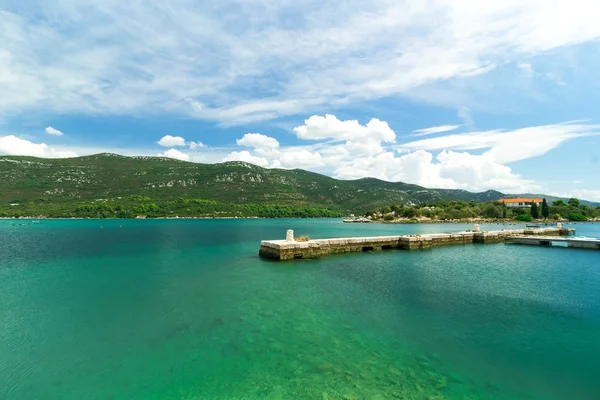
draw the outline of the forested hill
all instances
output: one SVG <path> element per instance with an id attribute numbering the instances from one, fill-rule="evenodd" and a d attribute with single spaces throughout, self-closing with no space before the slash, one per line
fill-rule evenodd
<path id="1" fill-rule="evenodd" d="M 267 169 L 241 162 L 231 162 L 215 164 L 199 164 L 158 157 L 128 157 L 112 154 L 99 154 L 85 157 L 61 159 L 45 159 L 15 156 L 0 156 L 0 211 L 17 207 L 38 208 L 77 206 L 100 201 L 115 201 L 119 199 L 143 198 L 152 203 L 183 201 L 187 199 L 206 204 L 269 205 L 326 209 L 342 214 L 363 212 L 383 205 L 403 203 L 423 203 L 447 200 L 475 201 L 479 202 L 499 200 L 505 195 L 496 191 L 473 193 L 461 190 L 429 189 L 420 186 L 398 182 L 393 183 L 371 178 L 345 181 L 302 170 Z"/>

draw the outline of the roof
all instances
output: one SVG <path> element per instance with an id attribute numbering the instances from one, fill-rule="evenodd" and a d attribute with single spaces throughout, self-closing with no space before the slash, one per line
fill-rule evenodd
<path id="1" fill-rule="evenodd" d="M 530 202 L 542 203 L 542 199 L 538 198 L 512 198 L 508 199 L 503 199 L 499 200 L 499 202 L 504 203 L 525 203 Z"/>

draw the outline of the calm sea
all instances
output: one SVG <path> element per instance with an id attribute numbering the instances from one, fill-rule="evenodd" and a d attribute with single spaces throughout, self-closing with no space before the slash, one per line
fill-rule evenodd
<path id="1" fill-rule="evenodd" d="M 316 238 L 462 230 L 461 225 L 354 225 L 335 220 L 247 220 L 43 221 L 36 223 L 0 220 L 0 399 L 541 399 L 600 400 L 600 251 L 503 245 L 469 245 L 410 252 L 402 251 L 334 256 L 315 261 L 269 262 L 257 258 L 260 239 L 284 238 L 286 228 Z M 600 224 L 576 224 L 579 235 L 600 237 Z"/>

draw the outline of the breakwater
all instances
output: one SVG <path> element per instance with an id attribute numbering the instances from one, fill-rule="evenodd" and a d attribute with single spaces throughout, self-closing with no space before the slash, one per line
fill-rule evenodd
<path id="1" fill-rule="evenodd" d="M 520 235 L 516 236 L 511 236 L 506 238 L 506 243 L 542 246 L 556 246 L 585 249 L 600 250 L 600 239 L 586 238 L 574 238 L 554 237 L 532 236 L 525 236 Z"/>
<path id="2" fill-rule="evenodd" d="M 576 233 L 574 229 L 566 229 L 561 226 L 546 228 L 533 228 L 493 231 L 480 231 L 477 224 L 472 232 L 466 231 L 454 233 L 366 237 L 321 239 L 302 241 L 296 241 L 290 229 L 285 240 L 265 240 L 261 242 L 259 253 L 261 257 L 282 261 L 297 259 L 312 259 L 334 254 L 359 252 L 380 251 L 396 249 L 403 250 L 416 250 L 451 245 L 479 243 L 484 244 L 504 242 L 508 237 L 521 236 L 535 237 L 540 236 L 568 236 Z"/>

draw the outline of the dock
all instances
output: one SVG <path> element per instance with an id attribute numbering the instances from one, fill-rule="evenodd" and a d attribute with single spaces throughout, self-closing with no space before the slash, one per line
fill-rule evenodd
<path id="1" fill-rule="evenodd" d="M 533 228 L 491 231 L 479 231 L 479 226 L 475 225 L 474 230 L 454 233 L 405 235 L 393 236 L 362 237 L 344 238 L 321 239 L 302 241 L 296 241 L 292 230 L 287 230 L 286 240 L 265 240 L 261 242 L 259 253 L 261 257 L 282 261 L 298 259 L 312 259 L 334 254 L 380 251 L 396 249 L 401 250 L 409 250 L 428 249 L 442 246 L 478 243 L 484 244 L 495 243 L 504 243 L 508 237 L 512 243 L 516 243 L 517 238 L 531 237 L 531 243 L 522 243 L 527 244 L 534 244 L 535 240 L 545 245 L 550 237 L 570 236 L 575 234 L 575 230 L 563 228 L 560 224 L 556 227 L 542 228 Z M 572 239 L 563 239 L 577 247 L 579 242 Z M 584 241 L 588 245 L 592 242 Z"/>
<path id="2" fill-rule="evenodd" d="M 510 236 L 505 239 L 506 244 L 517 244 L 543 246 L 551 246 L 575 248 L 600 250 L 600 239 L 586 238 L 576 238 L 554 237 L 526 236 Z"/>

